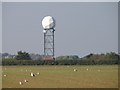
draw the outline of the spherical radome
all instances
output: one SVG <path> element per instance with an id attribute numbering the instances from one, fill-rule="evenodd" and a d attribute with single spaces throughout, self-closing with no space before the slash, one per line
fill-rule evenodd
<path id="1" fill-rule="evenodd" d="M 54 18 L 50 16 L 47 16 L 43 18 L 42 23 L 43 28 L 49 30 L 49 29 L 53 29 L 55 26 L 55 22 Z"/>

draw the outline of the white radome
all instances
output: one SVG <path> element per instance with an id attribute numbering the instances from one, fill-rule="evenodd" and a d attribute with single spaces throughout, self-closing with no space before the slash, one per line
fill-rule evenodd
<path id="1" fill-rule="evenodd" d="M 55 27 L 55 22 L 54 18 L 50 16 L 45 16 L 47 17 L 44 17 L 42 21 L 42 25 L 45 30 L 47 30 L 51 29 Z"/>

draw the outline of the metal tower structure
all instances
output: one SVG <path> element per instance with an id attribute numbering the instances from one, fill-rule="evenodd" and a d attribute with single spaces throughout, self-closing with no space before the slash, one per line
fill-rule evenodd
<path id="1" fill-rule="evenodd" d="M 54 31 L 56 30 L 52 29 L 50 29 L 45 32 L 47 33 L 44 33 L 44 60 L 54 60 Z"/>
<path id="2" fill-rule="evenodd" d="M 54 21 L 53 17 L 49 16 L 45 16 L 47 17 L 44 17 L 42 23 L 44 30 L 43 29 L 44 35 L 44 55 L 43 59 L 46 60 L 55 60 L 54 55 L 54 36 L 55 28 L 54 30 L 55 24 L 55 19 Z"/>

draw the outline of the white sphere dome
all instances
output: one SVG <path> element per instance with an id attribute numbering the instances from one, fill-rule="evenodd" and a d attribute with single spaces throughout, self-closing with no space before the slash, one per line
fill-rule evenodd
<path id="1" fill-rule="evenodd" d="M 50 16 L 45 16 L 47 17 L 44 17 L 42 21 L 42 25 L 45 30 L 53 29 L 55 26 L 55 22 L 54 18 Z"/>

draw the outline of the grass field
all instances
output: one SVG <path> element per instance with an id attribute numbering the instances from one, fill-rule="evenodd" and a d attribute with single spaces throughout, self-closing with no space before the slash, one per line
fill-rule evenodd
<path id="1" fill-rule="evenodd" d="M 117 88 L 118 86 L 118 66 L 116 65 L 107 65 L 89 66 L 84 66 L 80 65 L 82 66 L 5 66 L 3 67 L 2 82 L 2 87 L 5 88 Z M 35 77 L 31 77 L 30 74 L 32 72 L 36 75 Z M 24 81 L 25 79 L 29 81 L 26 84 Z M 23 82 L 23 85 L 20 85 L 19 83 L 20 81 Z M 38 76 L 37 73 L 37 72 L 41 72 L 40 73 Z M 74 71 L 74 69 L 77 69 L 77 71 Z M 7 76 L 4 76 L 5 75 Z"/>

